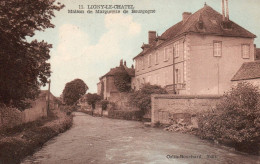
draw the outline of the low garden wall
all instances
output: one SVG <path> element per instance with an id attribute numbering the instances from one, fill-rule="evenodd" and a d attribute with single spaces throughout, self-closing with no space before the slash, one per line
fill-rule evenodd
<path id="1" fill-rule="evenodd" d="M 179 119 L 183 119 L 187 122 L 191 122 L 192 120 L 192 116 L 196 115 L 198 113 L 209 110 L 216 107 L 217 104 L 220 100 L 220 96 L 214 95 L 205 95 L 201 96 L 197 95 L 184 95 L 164 94 L 153 94 L 151 97 L 152 106 L 151 115 L 151 122 L 154 124 L 160 122 L 158 123 L 165 124 L 172 124 L 173 121 L 177 121 Z"/>

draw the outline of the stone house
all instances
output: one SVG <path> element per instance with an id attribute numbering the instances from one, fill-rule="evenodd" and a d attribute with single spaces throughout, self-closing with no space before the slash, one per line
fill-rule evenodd
<path id="1" fill-rule="evenodd" d="M 222 4 L 222 15 L 209 6 L 205 4 L 203 8 L 194 13 L 184 12 L 182 15 L 182 20 L 165 31 L 162 35 L 158 36 L 155 31 L 149 31 L 148 36 L 148 44 L 142 44 L 142 52 L 133 58 L 135 62 L 135 77 L 132 83 L 132 88 L 139 89 L 145 83 L 156 84 L 166 88 L 170 92 L 180 94 L 196 95 L 211 94 L 222 94 L 230 88 L 232 84 L 231 80 L 244 62 L 251 62 L 255 60 L 255 48 L 254 41 L 255 35 L 245 29 L 229 19 L 228 5 Z"/>
<path id="2" fill-rule="evenodd" d="M 135 71 L 133 66 L 133 64 L 131 68 L 128 68 L 126 64 L 126 60 L 124 63 L 122 59 L 119 66 L 114 68 L 111 68 L 111 70 L 101 77 L 99 82 L 97 85 L 98 90 L 97 93 L 98 95 L 102 95 L 103 93 L 104 99 L 111 100 L 109 99 L 118 97 L 119 93 L 119 92 L 114 83 L 114 77 L 116 73 L 122 72 L 126 72 L 131 78 L 135 76 Z M 131 85 L 131 83 L 128 84 Z"/>

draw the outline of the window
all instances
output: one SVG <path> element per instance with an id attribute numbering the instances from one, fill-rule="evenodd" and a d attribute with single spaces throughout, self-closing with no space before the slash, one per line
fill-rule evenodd
<path id="1" fill-rule="evenodd" d="M 184 61 L 183 66 L 183 82 L 185 83 L 186 82 L 187 70 L 187 66 L 186 61 Z"/>
<path id="2" fill-rule="evenodd" d="M 168 71 L 164 72 L 164 84 L 166 87 L 168 80 Z"/>
<path id="3" fill-rule="evenodd" d="M 179 42 L 175 42 L 177 43 L 174 43 L 174 56 L 175 58 L 179 57 Z"/>
<path id="4" fill-rule="evenodd" d="M 138 66 L 138 62 L 139 63 L 137 59 L 135 65 L 137 72 L 139 68 Z"/>
<path id="5" fill-rule="evenodd" d="M 148 76 L 147 79 L 147 83 L 151 83 L 151 76 Z"/>
<path id="6" fill-rule="evenodd" d="M 176 72 L 175 75 L 175 84 L 177 84 L 181 83 L 181 73 L 179 69 L 176 69 L 175 72 Z"/>
<path id="7" fill-rule="evenodd" d="M 169 59 L 169 57 L 172 52 L 172 48 L 170 47 L 166 47 L 164 50 L 164 61 L 168 61 Z"/>
<path id="8" fill-rule="evenodd" d="M 141 61 L 142 69 L 144 69 L 144 57 L 142 57 Z"/>
<path id="9" fill-rule="evenodd" d="M 149 54 L 148 59 L 148 67 L 151 67 L 151 56 L 153 55 Z"/>
<path id="10" fill-rule="evenodd" d="M 156 78 L 156 85 L 159 85 L 159 75 L 157 75 Z"/>
<path id="11" fill-rule="evenodd" d="M 213 50 L 214 48 L 213 52 L 213 56 L 217 57 L 221 57 L 222 55 L 222 42 L 218 41 L 214 41 L 213 44 Z"/>
<path id="12" fill-rule="evenodd" d="M 159 58 L 159 53 L 157 51 L 155 54 L 155 64 L 159 64 L 159 60 L 158 62 Z"/>
<path id="13" fill-rule="evenodd" d="M 242 58 L 247 59 L 251 58 L 250 57 L 250 45 L 248 44 L 242 44 Z"/>

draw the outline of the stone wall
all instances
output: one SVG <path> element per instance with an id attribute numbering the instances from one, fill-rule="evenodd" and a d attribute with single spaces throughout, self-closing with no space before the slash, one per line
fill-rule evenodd
<path id="1" fill-rule="evenodd" d="M 23 111 L 19 111 L 18 109 L 14 108 L 10 108 L 3 106 L 4 107 L 0 107 L 0 129 L 5 128 L 11 128 L 18 125 L 29 122 L 34 121 L 42 117 L 46 117 L 47 115 L 47 105 L 46 96 L 45 94 L 41 94 L 35 101 L 30 102 L 31 104 L 31 108 L 26 109 Z M 54 102 L 54 96 L 52 95 L 50 95 L 50 110 L 58 110 L 59 108 L 58 104 Z"/>
<path id="2" fill-rule="evenodd" d="M 47 115 L 47 103 L 45 99 L 38 99 L 36 100 L 32 103 L 32 107 L 23 111 L 22 113 L 23 115 L 23 123 L 25 123 L 29 122 L 34 121 L 42 117 L 46 117 Z M 50 107 L 54 105 L 52 105 L 51 106 L 52 102 L 51 104 L 50 102 Z"/>
<path id="3" fill-rule="evenodd" d="M 183 95 L 165 94 L 157 95 L 159 94 L 155 94 L 151 96 L 152 104 L 151 119 L 152 123 L 156 123 L 159 122 L 163 124 L 171 124 L 173 120 L 174 121 L 176 121 L 179 119 L 183 119 L 187 121 L 185 122 L 189 122 L 191 121 L 193 116 L 194 116 L 198 113 L 209 110 L 215 108 L 220 99 L 220 96 L 210 95 L 205 95 L 201 96 L 195 95 Z"/>
<path id="4" fill-rule="evenodd" d="M 124 93 L 116 92 L 112 92 L 110 93 L 111 95 L 109 99 L 107 99 L 111 102 L 114 102 L 116 105 L 116 109 L 121 110 L 138 110 L 137 108 L 132 106 L 132 104 L 131 106 L 129 102 L 130 96 L 130 94 L 126 92 Z"/>

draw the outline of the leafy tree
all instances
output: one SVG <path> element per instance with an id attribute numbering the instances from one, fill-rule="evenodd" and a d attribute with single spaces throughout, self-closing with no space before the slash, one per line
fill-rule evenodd
<path id="1" fill-rule="evenodd" d="M 95 106 L 96 102 L 101 100 L 101 96 L 100 96 L 95 93 L 94 94 L 88 93 L 86 97 L 87 101 L 88 104 L 91 105 L 92 105 L 92 109 L 95 109 Z"/>
<path id="2" fill-rule="evenodd" d="M 80 98 L 80 97 L 84 95 L 88 89 L 88 86 L 85 84 L 83 80 L 79 79 L 76 79 L 66 84 L 62 94 L 63 94 L 63 99 L 65 103 L 65 104 L 70 105 L 74 105 Z"/>
<path id="3" fill-rule="evenodd" d="M 0 58 L 0 102 L 10 106 L 11 105 L 16 107 L 21 110 L 25 108 L 25 99 L 34 99 L 39 93 L 39 89 L 41 85 L 45 85 L 50 75 L 50 64 L 46 61 L 51 57 L 49 56 L 51 45 L 43 41 L 34 40 L 30 42 L 27 41 L 27 37 L 33 37 L 36 31 L 43 31 L 47 28 L 54 28 L 54 25 L 50 21 L 54 16 L 54 11 L 58 11 L 65 6 L 55 2 L 55 0 L 1 0 L 0 5 Z"/>
<path id="4" fill-rule="evenodd" d="M 132 93 L 130 97 L 130 103 L 135 106 L 139 108 L 139 109 L 144 111 L 144 112 L 151 109 L 151 94 L 166 94 L 167 92 L 166 90 L 161 87 L 157 85 L 155 85 L 145 84 L 141 89 Z"/>
<path id="5" fill-rule="evenodd" d="M 123 71 L 121 72 L 119 72 L 115 73 L 114 78 L 114 83 L 116 87 L 118 90 L 118 91 L 122 92 L 126 92 L 130 91 L 131 87 L 131 78 L 128 74 L 127 72 Z"/>

